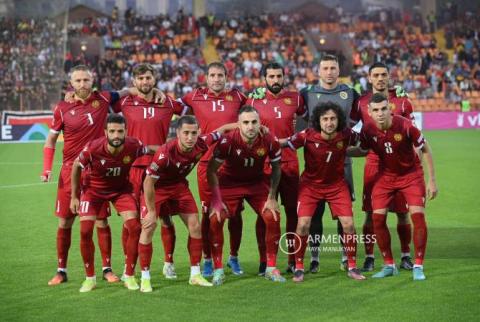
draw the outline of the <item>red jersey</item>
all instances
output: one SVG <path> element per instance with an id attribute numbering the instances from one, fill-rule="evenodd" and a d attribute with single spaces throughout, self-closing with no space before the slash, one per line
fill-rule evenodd
<path id="1" fill-rule="evenodd" d="M 202 133 L 210 133 L 214 131 L 225 124 L 237 122 L 238 118 L 238 111 L 245 103 L 247 99 L 245 95 L 236 89 L 226 90 L 221 93 L 217 96 L 207 88 L 199 88 L 185 95 L 181 100 L 183 103 L 191 108 L 199 123 L 200 127 Z M 204 156 L 201 161 L 208 162 L 212 155 L 213 147 Z"/>
<path id="2" fill-rule="evenodd" d="M 87 143 L 97 138 L 104 136 L 104 123 L 109 112 L 109 108 L 112 100 L 112 94 L 109 92 L 101 92 L 93 91 L 84 103 L 77 101 L 73 103 L 69 103 L 62 101 L 57 104 L 54 110 L 52 122 L 50 128 L 51 132 L 57 134 L 63 130 L 64 143 L 63 156 L 63 161 L 64 165 L 71 165 L 78 156 Z"/>
<path id="3" fill-rule="evenodd" d="M 423 147 L 425 140 L 420 130 L 413 125 L 411 121 L 400 116 L 393 115 L 391 127 L 387 130 L 379 130 L 376 126 L 369 123 L 363 126 L 361 133 L 362 149 L 371 149 L 379 156 L 380 162 L 380 171 L 386 174 L 395 175 L 403 175 L 418 170 L 422 169 L 420 161 L 414 147 L 419 148 Z"/>
<path id="4" fill-rule="evenodd" d="M 388 91 L 388 97 L 389 105 L 393 115 L 397 115 L 402 116 L 414 122 L 413 107 L 410 100 L 406 97 L 397 97 L 395 88 Z M 363 124 L 372 123 L 370 124 L 375 125 L 374 121 L 368 114 L 368 104 L 370 99 L 373 94 L 372 92 L 367 92 L 366 94 L 362 95 L 353 107 L 351 113 L 350 117 L 353 121 L 358 122 L 361 120 Z M 378 163 L 378 156 L 374 153 L 370 151 L 368 152 L 367 159 L 369 162 Z"/>
<path id="5" fill-rule="evenodd" d="M 329 140 L 324 139 L 319 132 L 312 128 L 308 128 L 300 132 L 289 138 L 287 142 L 291 148 L 296 149 L 304 146 L 304 151 L 305 169 L 301 176 L 301 181 L 306 181 L 310 183 L 322 185 L 337 183 L 344 179 L 344 165 L 348 146 L 356 145 L 359 140 L 359 135 L 349 128 L 344 129 L 342 132 L 337 132 L 337 134 L 333 139 Z"/>
<path id="6" fill-rule="evenodd" d="M 146 145 L 161 145 L 165 143 L 168 136 L 170 123 L 173 115 L 182 115 L 185 109 L 183 105 L 167 96 L 164 104 L 149 102 L 138 96 L 129 95 L 121 99 L 113 106 L 113 110 L 117 113 L 122 112 L 126 120 L 128 135 L 138 139 Z M 146 167 L 151 163 L 152 155 L 146 155 L 135 160 L 134 166 Z"/>
<path id="7" fill-rule="evenodd" d="M 161 187 L 182 182 L 188 184 L 186 178 L 191 171 L 199 161 L 204 154 L 208 151 L 209 146 L 215 143 L 221 137 L 218 132 L 214 132 L 205 136 L 201 136 L 190 152 L 182 152 L 178 145 L 178 139 L 171 140 L 158 149 L 153 158 L 152 162 L 146 171 L 146 174 L 156 179 L 158 179 L 155 185 L 157 187 Z"/>
<path id="8" fill-rule="evenodd" d="M 138 139 L 126 136 L 122 151 L 116 155 L 112 155 L 107 149 L 108 141 L 106 137 L 101 137 L 89 143 L 80 154 L 78 159 L 82 169 L 89 168 L 89 177 L 85 187 L 92 193 L 106 198 L 110 198 L 121 192 L 127 191 L 131 189 L 131 185 L 128 179 L 130 169 L 134 161 L 139 157 L 147 153 L 147 149 Z"/>
<path id="9" fill-rule="evenodd" d="M 297 115 L 303 117 L 307 114 L 307 113 L 302 96 L 297 92 L 283 90 L 277 97 L 268 91 L 264 99 L 248 99 L 246 104 L 254 106 L 258 110 L 262 124 L 269 128 L 270 132 L 275 136 L 279 138 L 286 138 L 292 136 L 294 133 L 294 124 Z M 297 160 L 296 151 L 288 148 L 282 149 L 282 162 L 287 161 Z"/>
<path id="10" fill-rule="evenodd" d="M 247 145 L 242 139 L 239 128 L 234 130 L 225 134 L 222 139 L 215 147 L 214 154 L 215 159 L 219 162 L 224 162 L 222 169 L 219 173 L 220 186 L 233 186 L 249 184 L 254 184 L 262 181 L 264 176 L 264 167 L 267 156 L 271 162 L 277 162 L 281 160 L 281 150 L 279 142 L 270 133 L 263 136 L 258 136 L 251 146 Z"/>

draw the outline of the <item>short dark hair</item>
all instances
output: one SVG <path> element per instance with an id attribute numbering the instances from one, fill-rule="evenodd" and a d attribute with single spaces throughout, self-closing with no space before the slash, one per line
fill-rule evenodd
<path id="1" fill-rule="evenodd" d="M 388 98 L 382 93 L 376 93 L 372 95 L 369 101 L 369 106 L 370 104 L 371 103 L 379 103 L 385 101 L 389 102 L 388 101 Z"/>
<path id="2" fill-rule="evenodd" d="M 227 70 L 224 64 L 220 62 L 216 61 L 217 62 L 213 62 L 208 65 L 206 71 L 207 69 L 207 75 L 209 74 L 209 70 L 212 68 L 216 68 L 223 69 L 226 76 L 227 74 Z"/>
<path id="3" fill-rule="evenodd" d="M 184 125 L 182 124 L 197 125 L 198 127 L 198 122 L 194 115 L 185 115 L 183 116 L 181 116 L 177 121 L 177 129 L 179 129 Z"/>
<path id="4" fill-rule="evenodd" d="M 376 62 L 370 66 L 368 71 L 369 75 L 373 69 L 376 68 L 385 68 L 389 73 L 389 69 L 388 67 L 385 63 L 381 62 Z"/>
<path id="5" fill-rule="evenodd" d="M 105 124 L 105 129 L 107 129 L 108 124 L 114 123 L 117 124 L 122 124 L 126 125 L 126 119 L 121 115 L 116 113 L 112 113 L 108 115 Z"/>
<path id="6" fill-rule="evenodd" d="M 136 76 L 142 75 L 148 72 L 151 72 L 154 77 L 156 77 L 156 71 L 154 67 L 151 64 L 147 63 L 142 63 L 138 64 L 133 68 L 132 73 L 133 77 L 138 77 Z"/>
<path id="7" fill-rule="evenodd" d="M 76 71 L 86 71 L 91 73 L 91 69 L 87 66 L 82 64 L 74 66 L 70 69 L 70 73 L 72 73 Z"/>
<path id="8" fill-rule="evenodd" d="M 250 112 L 254 112 L 258 114 L 259 114 L 257 109 L 254 107 L 250 105 L 243 105 L 238 111 L 238 115 L 242 115 L 240 114 Z"/>
<path id="9" fill-rule="evenodd" d="M 323 61 L 334 61 L 338 63 L 338 57 L 336 55 L 330 54 L 326 54 L 322 55 L 320 59 L 320 64 Z"/>
<path id="10" fill-rule="evenodd" d="M 284 69 L 282 65 L 276 62 L 270 62 L 266 64 L 265 64 L 262 69 L 262 76 L 265 77 L 266 77 L 268 68 L 269 69 L 281 69 L 282 71 L 282 75 L 284 75 Z"/>
<path id="11" fill-rule="evenodd" d="M 319 132 L 321 132 L 320 117 L 324 115 L 327 111 L 332 110 L 336 114 L 338 121 L 337 131 L 340 132 L 344 130 L 346 126 L 346 116 L 342 108 L 337 104 L 333 102 L 329 101 L 328 102 L 320 103 L 316 105 L 311 116 L 311 121 L 313 128 Z"/>

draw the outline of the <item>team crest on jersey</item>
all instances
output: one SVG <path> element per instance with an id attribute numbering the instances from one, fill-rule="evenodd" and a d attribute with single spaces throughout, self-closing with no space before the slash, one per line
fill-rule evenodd
<path id="1" fill-rule="evenodd" d="M 98 108 L 100 106 L 100 102 L 98 100 L 94 100 L 95 101 L 92 101 L 91 105 L 93 106 L 91 107 Z"/>
<path id="2" fill-rule="evenodd" d="M 229 95 L 226 95 L 225 100 L 228 101 L 233 101 L 233 96 Z"/>
<path id="3" fill-rule="evenodd" d="M 343 91 L 339 93 L 340 98 L 344 99 L 345 101 L 348 97 L 348 96 L 347 92 Z"/>
<path id="4" fill-rule="evenodd" d="M 284 102 L 286 105 L 291 105 L 292 103 L 292 102 L 291 98 L 286 98 L 285 97 Z"/>
<path id="5" fill-rule="evenodd" d="M 396 106 L 394 103 L 391 102 L 388 104 L 391 111 L 395 110 Z"/>
<path id="6" fill-rule="evenodd" d="M 132 160 L 132 158 L 131 157 L 127 155 L 127 156 L 124 157 L 122 161 L 124 164 L 129 164 Z"/>
<path id="7" fill-rule="evenodd" d="M 343 141 L 339 141 L 338 143 L 337 141 L 336 147 L 339 149 L 343 149 L 344 146 Z"/>
<path id="8" fill-rule="evenodd" d="M 263 156 L 267 153 L 266 152 L 265 148 L 258 148 L 256 152 L 258 156 L 262 157 Z"/>
<path id="9" fill-rule="evenodd" d="M 394 135 L 394 140 L 398 142 L 402 140 L 402 135 L 399 133 L 395 134 Z"/>

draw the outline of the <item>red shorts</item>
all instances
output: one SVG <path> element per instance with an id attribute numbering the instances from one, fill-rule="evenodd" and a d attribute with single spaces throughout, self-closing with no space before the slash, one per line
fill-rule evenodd
<path id="1" fill-rule="evenodd" d="M 379 171 L 378 163 L 369 161 L 369 159 L 367 158 L 364 169 L 364 178 L 363 195 L 363 199 L 362 210 L 366 212 L 372 212 L 372 191 L 376 181 L 378 180 L 381 175 Z M 396 192 L 392 201 L 389 205 L 389 211 L 397 213 L 407 213 L 408 211 L 407 204 L 404 197 L 402 193 Z"/>
<path id="2" fill-rule="evenodd" d="M 372 204 L 373 210 L 388 208 L 396 193 L 401 192 L 405 198 L 407 206 L 416 206 L 425 207 L 425 201 L 426 189 L 424 179 L 423 171 L 419 170 L 402 176 L 392 175 L 381 175 L 376 182 L 373 188 L 372 195 Z"/>
<path id="3" fill-rule="evenodd" d="M 314 214 L 319 202 L 324 201 L 328 203 L 332 216 L 332 217 L 345 216 L 353 216 L 352 204 L 350 191 L 346 182 L 342 179 L 339 183 L 319 186 L 319 185 L 314 186 L 309 182 L 301 182 L 299 190 L 299 199 L 297 209 L 298 217 L 313 217 Z"/>
<path id="4" fill-rule="evenodd" d="M 261 182 L 246 186 L 234 186 L 220 187 L 222 197 L 222 201 L 224 202 L 228 209 L 230 217 L 236 215 L 239 207 L 243 207 L 243 200 L 245 199 L 250 205 L 257 214 L 261 216 L 263 208 L 268 197 L 269 188 L 263 181 Z"/>
<path id="5" fill-rule="evenodd" d="M 72 166 L 62 166 L 60 171 L 57 191 L 57 195 L 55 213 L 57 217 L 66 219 L 75 217 L 77 215 L 70 211 L 71 189 L 71 178 Z M 110 216 L 110 210 L 108 202 L 104 207 L 101 208 L 99 214 L 105 218 Z M 83 182 L 88 174 L 86 174 L 82 171 L 81 183 Z"/>
<path id="6" fill-rule="evenodd" d="M 172 185 L 164 186 L 155 189 L 155 204 L 157 216 L 162 217 L 177 213 L 184 214 L 198 214 L 198 209 L 195 200 L 187 184 L 182 183 Z M 141 219 L 145 218 L 148 212 L 145 203 L 145 199 L 142 193 L 140 207 L 141 210 L 140 215 Z M 165 205 L 168 205 L 169 212 L 165 212 Z"/>
<path id="7" fill-rule="evenodd" d="M 109 201 L 113 204 L 118 213 L 126 212 L 128 211 L 137 212 L 137 203 L 134 197 L 130 191 L 124 192 L 120 192 L 113 197 L 103 198 L 101 196 L 92 193 L 88 190 L 82 192 L 80 199 L 80 203 L 79 212 L 80 217 L 90 216 L 94 216 L 98 219 L 105 219 L 111 215 L 101 211 L 104 207 L 108 207 Z"/>

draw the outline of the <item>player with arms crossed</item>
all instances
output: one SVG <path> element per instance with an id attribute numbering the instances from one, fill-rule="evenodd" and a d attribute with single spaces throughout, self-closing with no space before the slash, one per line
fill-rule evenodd
<path id="1" fill-rule="evenodd" d="M 295 270 L 293 281 L 301 283 L 304 279 L 304 254 L 307 247 L 311 220 L 319 203 L 327 202 L 334 218 L 338 219 L 343 228 L 342 239 L 348 263 L 348 277 L 357 280 L 364 280 L 365 278 L 356 266 L 356 255 L 357 237 L 355 233 L 352 208 L 352 202 L 349 188 L 345 179 L 344 168 L 347 147 L 358 145 L 358 135 L 346 126 L 346 117 L 341 107 L 332 102 L 320 103 L 313 111 L 311 122 L 313 126 L 285 140 L 280 140 L 283 146 L 289 146 L 294 149 L 304 147 L 305 170 L 301 175 L 298 202 L 298 223 L 296 232 L 299 237 L 300 244 L 295 255 Z"/>
<path id="2" fill-rule="evenodd" d="M 187 176 L 208 150 L 208 147 L 219 139 L 224 128 L 207 135 L 201 137 L 198 123 L 194 116 L 187 115 L 179 118 L 176 132 L 177 137 L 159 148 L 146 172 L 146 177 L 144 181 L 144 193 L 141 198 L 141 208 L 142 230 L 139 245 L 140 264 L 142 268 L 141 292 L 152 292 L 150 269 L 151 260 L 153 252 L 152 239 L 158 217 L 169 215 L 168 213 L 162 213 L 162 205 L 169 202 L 169 210 L 179 214 L 189 231 L 188 248 L 190 256 L 191 272 L 189 281 L 190 285 L 213 286 L 200 273 L 200 263 L 202 252 L 202 238 L 197 206 L 188 185 Z"/>
<path id="3" fill-rule="evenodd" d="M 125 275 L 125 286 L 132 291 L 139 288 L 134 276 L 134 269 L 136 264 L 138 252 L 138 244 L 141 228 L 138 216 L 137 203 L 133 195 L 133 189 L 128 180 L 129 171 L 134 161 L 139 157 L 147 153 L 153 154 L 155 147 L 146 147 L 137 139 L 126 136 L 126 128 L 124 116 L 116 114 L 110 114 L 107 118 L 104 137 L 91 141 L 83 150 L 75 161 L 72 168 L 72 190 L 70 206 L 72 213 L 78 213 L 80 217 L 81 252 L 87 276 L 79 292 L 88 292 L 96 288 L 96 282 L 94 264 L 94 246 L 92 238 L 95 219 L 107 220 L 107 218 L 101 210 L 111 201 L 122 218 L 129 232 L 127 243 L 126 270 Z M 88 182 L 83 187 L 79 199 L 80 187 L 80 178 L 82 170 L 89 172 Z"/>
<path id="4" fill-rule="evenodd" d="M 152 65 L 144 63 L 136 65 L 133 69 L 132 73 L 133 77 L 133 84 L 138 91 L 138 95 L 129 95 L 117 101 L 113 108 L 115 112 L 121 112 L 126 119 L 128 135 L 138 139 L 146 145 L 161 145 L 165 143 L 168 136 L 169 126 L 173 115 L 182 115 L 186 108 L 180 103 L 167 96 L 160 102 L 156 102 L 155 92 L 156 72 Z M 175 246 L 175 232 L 173 223 L 170 220 L 170 216 L 162 216 L 161 235 L 165 255 L 164 260 L 163 274 L 168 279 L 174 279 L 177 277 L 173 261 L 173 254 Z M 133 186 L 135 197 L 139 201 L 146 169 L 150 164 L 152 160 L 152 155 L 144 155 L 136 160 L 133 164 L 129 175 L 129 179 Z M 124 226 L 122 232 L 122 242 L 125 256 L 128 237 L 128 228 Z M 169 212 L 166 208 L 162 213 Z"/>
<path id="5" fill-rule="evenodd" d="M 414 126 L 410 120 L 397 115 L 392 115 L 387 97 L 380 93 L 375 93 L 369 101 L 369 115 L 374 122 L 365 124 L 362 128 L 361 134 L 362 146 L 364 156 L 370 148 L 378 155 L 380 174 L 374 185 L 372 193 L 373 222 L 376 239 L 384 260 L 384 265 L 381 271 L 373 275 L 376 279 L 399 274 L 394 262 L 391 247 L 391 240 L 389 231 L 386 223 L 388 208 L 396 193 L 401 192 L 406 200 L 413 224 L 413 239 L 415 251 L 415 261 L 413 269 L 413 280 L 424 280 L 423 264 L 427 240 L 427 228 L 425 218 L 425 198 L 427 193 L 430 200 L 437 196 L 438 190 L 436 184 L 433 159 L 431 149 L 420 131 Z M 429 177 L 427 186 L 425 185 L 423 169 L 415 149 L 419 149 L 425 161 Z"/>
<path id="6" fill-rule="evenodd" d="M 399 96 L 398 88 L 393 88 L 389 89 L 389 69 L 384 63 L 378 62 L 370 66 L 368 79 L 372 86 L 372 91 L 362 95 L 356 104 L 352 107 L 351 117 L 353 121 L 362 121 L 363 124 L 374 123 L 368 112 L 368 106 L 370 98 L 376 93 L 381 93 L 387 97 L 389 101 L 389 106 L 393 115 L 400 115 L 414 122 L 413 109 L 412 105 L 407 96 Z M 363 202 L 362 209 L 366 214 L 365 221 L 363 227 L 363 234 L 365 236 L 365 250 L 366 256 L 363 268 L 364 271 L 373 271 L 374 267 L 374 238 L 370 237 L 373 235 L 372 208 L 372 189 L 379 175 L 379 158 L 371 149 L 367 155 L 364 171 L 363 196 Z M 389 207 L 389 210 L 397 214 L 397 232 L 400 240 L 401 248 L 401 259 L 400 268 L 411 270 L 413 266 L 410 255 L 411 227 L 408 215 L 408 210 L 405 199 L 401 193 L 396 193 L 392 203 Z"/>
<path id="7" fill-rule="evenodd" d="M 284 69 L 279 63 L 268 63 L 263 68 L 263 76 L 265 81 L 266 89 L 265 95 L 263 99 L 250 98 L 246 104 L 255 107 L 260 116 L 261 123 L 269 129 L 271 134 L 279 138 L 286 138 L 294 135 L 294 124 L 297 116 L 305 117 L 307 114 L 302 98 L 298 92 L 284 90 Z M 286 215 L 286 232 L 294 233 L 297 225 L 297 211 L 296 213 L 299 178 L 299 169 L 296 151 L 288 148 L 282 150 L 281 167 L 282 174 L 278 189 Z M 258 217 L 256 226 L 257 236 L 261 256 L 259 274 L 264 275 L 266 266 L 265 245 L 262 241 L 265 242 L 265 224 L 260 216 Z M 294 272 L 295 268 L 295 260 L 292 234 L 287 234 L 288 254 L 288 267 L 287 272 Z M 269 172 L 270 168 L 266 168 Z"/>
<path id="8" fill-rule="evenodd" d="M 200 125 L 201 133 L 210 133 L 223 125 L 237 122 L 238 109 L 246 103 L 246 98 L 241 92 L 236 89 L 227 90 L 225 87 L 227 78 L 227 71 L 224 65 L 218 62 L 213 62 L 207 66 L 207 88 L 199 88 L 184 96 L 181 100 L 182 103 L 190 107 L 191 111 L 196 117 Z M 213 266 L 211 258 L 211 252 L 209 240 L 209 214 L 208 210 L 210 205 L 211 193 L 207 180 L 207 165 L 212 155 L 213 145 L 200 161 L 197 170 L 198 189 L 202 206 L 202 229 L 204 260 L 204 268 L 203 273 L 204 277 L 211 277 L 213 273 Z M 241 241 L 243 225 L 241 214 L 242 207 L 238 207 L 238 214 L 230 219 L 228 226 L 230 234 L 230 254 L 228 265 L 236 276 L 243 274 L 238 258 L 238 252 Z"/>
<path id="9" fill-rule="evenodd" d="M 278 204 L 276 200 L 277 189 L 281 175 L 280 163 L 281 157 L 281 150 L 278 141 L 270 134 L 260 135 L 260 124 L 259 115 L 254 107 L 245 105 L 238 112 L 238 129 L 225 134 L 221 141 L 215 147 L 214 156 L 208 164 L 207 175 L 212 192 L 212 200 L 210 212 L 210 240 L 215 270 L 212 281 L 214 285 L 220 285 L 224 283 L 225 277 L 223 266 L 223 226 L 226 218 L 237 215 L 238 207 L 242 207 L 243 199 L 247 201 L 258 215 L 262 217 L 266 225 L 266 238 L 265 236 L 267 266 L 265 274 L 266 278 L 275 282 L 281 282 L 285 281 L 276 267 L 276 263 L 280 233 L 280 216 Z M 264 178 L 264 166 L 268 156 L 272 169 L 269 187 Z M 223 168 L 219 170 L 223 164 Z"/>

